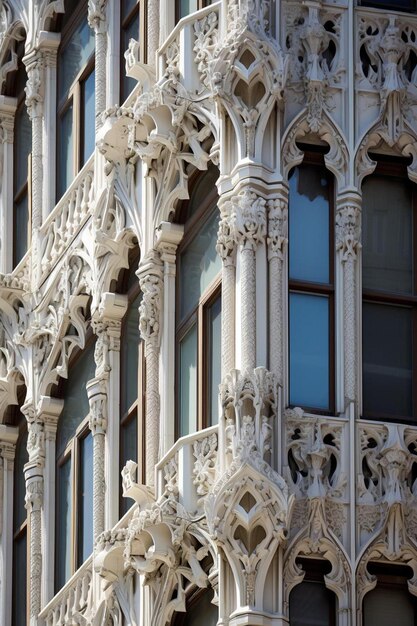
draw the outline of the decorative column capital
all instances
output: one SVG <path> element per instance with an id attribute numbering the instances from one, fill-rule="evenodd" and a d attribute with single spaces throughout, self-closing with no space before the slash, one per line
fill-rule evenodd
<path id="1" fill-rule="evenodd" d="M 337 198 L 336 207 L 337 205 L 335 222 L 336 244 L 336 249 L 342 253 L 342 261 L 346 261 L 350 259 L 356 260 L 357 251 L 361 246 L 361 197 L 359 193 L 355 191 L 348 191 Z"/>
<path id="2" fill-rule="evenodd" d="M 26 56 L 25 56 L 23 60 L 26 67 L 27 77 L 27 81 L 25 89 L 26 97 L 26 105 L 30 119 L 32 120 L 43 115 L 44 95 L 44 83 L 45 83 L 43 75 L 44 63 L 44 58 L 42 52 L 39 50 L 34 50 Z"/>
<path id="3" fill-rule="evenodd" d="M 64 400 L 47 396 L 42 396 L 39 407 L 39 412 L 42 416 L 44 427 L 45 441 L 55 441 L 57 426 L 59 417 L 61 414 L 64 407 Z"/>
<path id="4" fill-rule="evenodd" d="M 4 96 L 0 96 L 0 144 L 8 143 L 9 144 L 13 144 L 14 138 L 14 121 L 16 109 L 16 99 Z"/>
<path id="5" fill-rule="evenodd" d="M 141 263 L 137 272 L 143 297 L 139 309 L 140 320 L 139 325 L 141 336 L 148 344 L 158 347 L 160 340 L 160 320 L 162 308 L 163 276 L 163 265 L 159 253 L 155 250 L 151 250 L 145 257 Z"/>
<path id="6" fill-rule="evenodd" d="M 0 458 L 9 461 L 10 463 L 14 463 L 16 445 L 10 442 L 1 442 L 0 440 Z"/>
<path id="7" fill-rule="evenodd" d="M 233 197 L 232 200 L 227 200 L 224 202 L 220 202 L 220 214 L 221 218 L 219 224 L 217 239 L 216 251 L 221 258 L 225 266 L 234 266 L 236 261 L 236 251 L 237 243 L 232 223 L 232 217 L 234 213 L 234 208 Z"/>
<path id="8" fill-rule="evenodd" d="M 266 203 L 265 199 L 258 195 L 256 191 L 250 187 L 246 187 L 231 198 L 231 221 L 237 243 L 244 249 L 249 249 L 255 251 L 258 245 L 265 239 L 266 233 Z"/>
<path id="9" fill-rule="evenodd" d="M 107 0 L 88 0 L 88 22 L 90 27 L 97 33 L 105 33 L 107 23 L 106 12 Z"/>
<path id="10" fill-rule="evenodd" d="M 287 188 L 281 197 L 268 200 L 267 204 L 268 210 L 268 233 L 267 237 L 268 253 L 268 259 L 270 260 L 275 257 L 282 260 L 285 245 L 288 243 L 288 191 Z"/>
<path id="11" fill-rule="evenodd" d="M 170 223 L 171 222 L 162 222 L 159 227 L 156 234 L 157 239 L 155 248 L 160 254 L 161 261 L 164 263 L 166 274 L 167 266 L 169 267 L 169 272 L 175 276 L 176 250 L 183 237 L 184 229 L 183 225 Z"/>
<path id="12" fill-rule="evenodd" d="M 45 426 L 43 416 L 36 408 L 32 402 L 27 402 L 22 406 L 21 410 L 27 421 L 28 432 L 27 447 L 29 458 L 29 465 L 37 466 L 41 470 L 43 469 L 45 460 Z"/>
<path id="13" fill-rule="evenodd" d="M 89 380 L 86 386 L 90 408 L 89 419 L 89 427 L 93 435 L 100 434 L 105 434 L 107 429 L 107 389 L 106 380 L 99 378 Z"/>

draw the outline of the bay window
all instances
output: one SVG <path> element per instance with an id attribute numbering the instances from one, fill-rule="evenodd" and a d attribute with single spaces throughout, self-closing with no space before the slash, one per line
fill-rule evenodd
<path id="1" fill-rule="evenodd" d="M 292 171 L 289 182 L 289 404 L 320 412 L 334 412 L 334 277 L 333 210 L 333 179 L 324 166 L 323 156 L 312 153 L 306 156 L 302 164 Z"/>
<path id="2" fill-rule="evenodd" d="M 363 242 L 362 263 L 363 306 L 362 310 L 363 338 L 363 417 L 388 420 L 396 419 L 415 421 L 417 414 L 417 372 L 414 349 L 417 339 L 417 278 L 415 252 L 413 245 L 416 235 L 415 207 L 417 198 L 414 185 L 408 180 L 405 163 L 380 160 L 374 174 L 365 179 L 363 184 L 362 217 L 362 238 Z"/>
<path id="3" fill-rule="evenodd" d="M 93 546 L 93 439 L 88 425 L 89 405 L 86 387 L 87 382 L 95 376 L 94 344 L 90 344 L 70 366 L 68 378 L 64 387 L 64 407 L 58 422 L 56 441 L 56 535 L 55 558 L 55 586 L 57 592 L 92 552 Z"/>
<path id="4" fill-rule="evenodd" d="M 218 171 L 214 168 L 198 180 L 191 195 L 186 213 L 184 238 L 178 251 L 177 288 L 177 386 L 179 390 L 177 430 L 178 435 L 182 436 L 216 423 L 218 419 L 218 387 L 220 383 L 221 357 L 221 288 L 220 281 L 221 261 L 216 251 L 219 212 L 217 208 L 217 192 L 214 182 L 218 176 Z"/>
<path id="5" fill-rule="evenodd" d="M 87 21 L 87 2 L 80 2 L 74 6 L 74 2 L 65 2 L 66 11 L 62 28 L 62 36 L 58 56 L 57 127 L 57 200 L 61 197 L 71 183 L 73 179 L 94 151 L 95 143 L 95 79 L 94 66 L 95 36 Z"/>

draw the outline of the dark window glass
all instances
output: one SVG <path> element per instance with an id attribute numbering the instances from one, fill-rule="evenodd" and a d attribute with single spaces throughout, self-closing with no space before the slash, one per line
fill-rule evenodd
<path id="1" fill-rule="evenodd" d="M 19 437 L 16 448 L 14 467 L 14 530 L 17 531 L 26 520 L 27 512 L 25 506 L 25 500 L 26 490 L 24 474 L 24 465 L 29 461 L 27 450 L 27 430 L 25 427 Z"/>
<path id="2" fill-rule="evenodd" d="M 69 456 L 57 469 L 57 501 L 56 534 L 57 548 L 55 552 L 56 556 L 56 590 L 59 590 L 71 576 L 72 568 L 72 560 L 71 556 L 72 548 L 72 488 L 71 465 L 71 459 Z"/>
<path id="3" fill-rule="evenodd" d="M 410 308 L 363 302 L 363 398 L 364 412 L 369 415 L 377 417 L 401 415 L 406 417 L 412 415 L 412 312 Z"/>
<path id="4" fill-rule="evenodd" d="M 138 366 L 140 337 L 139 328 L 139 307 L 141 299 L 141 295 L 139 293 L 129 306 L 126 316 L 123 329 L 122 348 L 122 366 L 124 375 L 121 386 L 122 395 L 121 399 L 122 405 L 122 414 L 126 413 L 138 398 Z"/>
<path id="5" fill-rule="evenodd" d="M 73 105 L 71 103 L 60 118 L 58 132 L 59 139 L 58 154 L 58 197 L 62 196 L 74 178 L 74 138 L 73 115 Z"/>
<path id="6" fill-rule="evenodd" d="M 67 97 L 69 91 L 74 81 L 80 73 L 93 53 L 95 46 L 95 38 L 94 31 L 90 27 L 86 19 L 80 22 L 75 28 L 68 41 L 60 51 L 59 56 L 58 91 L 58 102 L 60 103 L 62 99 Z"/>
<path id="7" fill-rule="evenodd" d="M 412 239 L 413 227 L 412 196 L 410 185 L 403 179 L 374 175 L 365 180 L 363 186 L 363 205 L 366 209 L 363 214 L 363 288 L 391 292 L 412 293 L 413 287 Z"/>
<path id="8" fill-rule="evenodd" d="M 323 582 L 310 582 L 306 581 L 301 583 L 294 588 L 290 595 L 290 626 L 332 626 L 334 623 L 333 619 L 334 609 L 334 595 L 325 586 Z"/>
<path id="9" fill-rule="evenodd" d="M 190 0 L 177 0 L 178 4 L 178 19 L 180 19 L 185 16 L 189 14 L 191 9 L 190 6 Z"/>
<path id="10" fill-rule="evenodd" d="M 29 461 L 27 450 L 27 430 L 25 418 L 21 414 L 20 419 L 20 433 L 16 446 L 13 477 L 14 475 L 13 492 L 13 551 L 12 594 L 12 626 L 26 626 L 27 620 L 27 514 L 25 506 L 25 497 L 26 491 L 24 475 L 24 466 Z"/>
<path id="11" fill-rule="evenodd" d="M 85 164 L 94 151 L 95 145 L 95 72 L 93 71 L 82 84 L 83 96 L 82 110 L 83 124 L 82 157 L 81 166 Z"/>
<path id="12" fill-rule="evenodd" d="M 208 309 L 207 314 L 207 337 L 208 349 L 207 353 L 208 359 L 208 396 L 207 394 L 208 405 L 207 412 L 209 425 L 213 425 L 218 423 L 218 402 L 219 386 L 221 382 L 221 299 L 219 296 Z"/>
<path id="13" fill-rule="evenodd" d="M 28 170 L 28 158 L 32 148 L 32 125 L 28 115 L 26 106 L 23 103 L 16 112 L 14 132 L 15 150 L 15 165 L 16 169 L 15 176 L 15 185 L 16 191 L 19 191 L 23 186 L 27 184 Z"/>
<path id="14" fill-rule="evenodd" d="M 122 469 L 126 465 L 127 461 L 132 460 L 138 463 L 138 428 L 137 411 L 135 410 L 123 424 L 120 435 L 121 439 L 120 444 L 120 468 Z M 132 505 L 133 501 L 129 498 L 121 497 L 120 504 L 120 512 L 122 516 Z M 122 486 L 120 483 L 120 487 L 122 491 Z"/>
<path id="15" fill-rule="evenodd" d="M 190 606 L 187 609 L 183 619 L 181 622 L 181 626 L 207 626 L 216 626 L 218 621 L 218 607 L 212 603 L 214 594 L 212 589 L 203 590 L 194 601 L 190 602 Z"/>
<path id="16" fill-rule="evenodd" d="M 78 497 L 79 517 L 78 565 L 81 565 L 89 556 L 92 552 L 93 548 L 93 438 L 90 431 L 80 442 L 80 476 Z"/>
<path id="17" fill-rule="evenodd" d="M 28 248 L 28 233 L 29 223 L 28 200 L 27 190 L 14 204 L 14 265 L 17 265 L 24 256 Z"/>
<path id="18" fill-rule="evenodd" d="M 139 30 L 140 26 L 139 3 L 135 0 L 122 0 L 121 7 L 121 48 L 120 52 L 121 62 L 121 102 L 124 102 L 128 96 L 137 84 L 135 79 L 126 76 L 124 52 L 128 49 L 130 39 L 133 39 L 137 41 L 140 39 Z"/>
<path id="19" fill-rule="evenodd" d="M 12 626 L 26 626 L 27 622 L 27 534 L 26 532 L 15 540 L 14 544 L 13 559 L 13 577 L 12 600 Z"/>
<path id="20" fill-rule="evenodd" d="M 324 283 L 329 283 L 329 185 L 327 173 L 323 168 L 303 165 L 295 168 L 290 179 L 290 202 L 289 225 L 290 238 L 289 251 L 290 279 Z"/>
<path id="21" fill-rule="evenodd" d="M 180 430 L 179 435 L 182 436 L 195 432 L 197 425 L 197 326 L 195 323 L 180 342 L 180 384 L 179 388 L 180 398 Z"/>
<path id="22" fill-rule="evenodd" d="M 413 391 L 417 382 L 416 377 L 414 353 L 417 337 L 416 277 L 413 244 L 417 226 L 414 215 L 415 193 L 413 184 L 408 180 L 405 162 L 400 160 L 387 161 L 381 158 L 374 173 L 363 182 L 362 227 L 362 276 L 363 294 L 362 333 L 363 355 L 363 413 L 365 417 L 380 419 L 403 419 L 408 421 L 417 415 L 417 395 Z"/>
<path id="23" fill-rule="evenodd" d="M 410 593 L 408 587 L 408 582 L 413 575 L 412 568 L 402 565 L 378 563 L 368 563 L 368 571 L 376 577 L 377 583 L 376 587 L 365 595 L 363 603 L 363 626 L 390 626 L 394 625 L 405 626 L 415 626 L 417 622 L 417 598 Z"/>
<path id="24" fill-rule="evenodd" d="M 416 0 L 360 0 L 359 4 L 363 6 L 373 7 L 378 8 L 384 9 L 404 11 L 415 12 L 417 4 L 416 5 Z"/>

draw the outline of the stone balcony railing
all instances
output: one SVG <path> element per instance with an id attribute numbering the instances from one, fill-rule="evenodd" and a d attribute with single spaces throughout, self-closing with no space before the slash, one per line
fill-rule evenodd
<path id="1" fill-rule="evenodd" d="M 45 621 L 46 626 L 70 626 L 79 623 L 79 616 L 88 613 L 92 603 L 93 559 L 92 554 L 77 571 L 61 590 L 57 593 L 40 614 L 40 618 Z"/>
<path id="2" fill-rule="evenodd" d="M 187 436 L 180 438 L 171 449 L 161 460 L 156 467 L 157 486 L 159 498 L 168 498 L 173 495 L 185 509 L 195 512 L 199 510 L 203 498 L 209 491 L 214 482 L 215 478 L 218 456 L 218 427 L 217 425 Z"/>
<path id="3" fill-rule="evenodd" d="M 41 246 L 41 281 L 42 282 L 60 256 L 81 228 L 89 215 L 94 194 L 93 182 L 94 178 L 94 154 L 93 154 L 43 224 L 40 230 Z"/>

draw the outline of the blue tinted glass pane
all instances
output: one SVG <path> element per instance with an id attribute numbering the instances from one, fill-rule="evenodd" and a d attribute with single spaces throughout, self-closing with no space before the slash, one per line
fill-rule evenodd
<path id="1" fill-rule="evenodd" d="M 217 235 L 219 219 L 219 212 L 216 210 L 211 216 L 181 255 L 180 264 L 181 296 L 181 316 L 182 318 L 196 306 L 202 294 L 221 270 L 221 260 L 216 251 Z"/>
<path id="2" fill-rule="evenodd" d="M 60 589 L 71 576 L 71 532 L 72 506 L 71 489 L 72 485 L 71 480 L 71 458 L 69 457 L 57 470 L 57 509 L 56 548 L 55 552 L 56 558 L 56 592 Z"/>
<path id="3" fill-rule="evenodd" d="M 57 456 L 59 457 L 63 452 L 70 439 L 74 436 L 77 428 L 89 412 L 89 405 L 86 387 L 87 382 L 95 376 L 94 344 L 91 344 L 80 356 L 72 367 L 69 368 L 69 374 L 66 386 L 64 398 L 64 407 L 58 422 L 57 435 Z"/>
<path id="4" fill-rule="evenodd" d="M 387 415 L 409 417 L 413 414 L 412 407 L 412 312 L 410 308 L 363 302 L 363 403 L 364 413 L 376 416 L 382 416 Z"/>
<path id="5" fill-rule="evenodd" d="M 327 297 L 290 293 L 290 404 L 321 409 L 329 409 L 329 302 Z"/>
<path id="6" fill-rule="evenodd" d="M 27 533 L 25 529 L 19 537 L 14 541 L 13 548 L 13 562 L 12 597 L 12 626 L 27 626 Z"/>
<path id="7" fill-rule="evenodd" d="M 80 24 L 79 24 L 66 44 L 64 48 L 60 49 L 58 57 L 59 62 L 58 73 L 58 103 L 67 95 L 68 91 L 75 79 L 87 62 L 94 51 L 95 45 L 95 39 L 94 30 L 90 28 L 85 18 Z"/>
<path id="8" fill-rule="evenodd" d="M 189 14 L 190 12 L 190 0 L 180 0 L 179 3 L 179 17 L 181 18 Z"/>
<path id="9" fill-rule="evenodd" d="M 121 389 L 121 393 L 122 415 L 126 413 L 138 397 L 138 362 L 140 337 L 139 330 L 139 313 L 138 308 L 142 297 L 138 295 L 135 300 L 131 303 L 127 312 L 123 328 L 122 343 L 122 362 L 123 370 L 122 374 L 123 378 Z"/>
<path id="10" fill-rule="evenodd" d="M 95 72 L 93 71 L 84 82 L 83 89 L 83 138 L 82 153 L 83 157 L 82 161 L 82 165 L 85 163 L 94 151 L 95 145 Z"/>
<path id="11" fill-rule="evenodd" d="M 91 432 L 87 436 L 80 441 L 80 471 L 79 500 L 78 499 L 80 513 L 79 526 L 78 551 L 78 567 L 89 557 L 93 549 L 93 438 Z"/>
<path id="12" fill-rule="evenodd" d="M 197 328 L 195 324 L 180 343 L 180 436 L 195 432 L 197 420 Z"/>
<path id="13" fill-rule="evenodd" d="M 410 186 L 402 179 L 374 175 L 364 180 L 363 188 L 363 209 L 362 214 L 363 236 L 363 252 L 362 256 L 363 276 L 363 284 L 364 288 L 395 292 L 412 293 L 413 289 L 412 256 L 412 245 L 413 219 L 412 196 Z"/>
<path id="14" fill-rule="evenodd" d="M 28 247 L 28 229 L 29 225 L 28 202 L 27 190 L 19 201 L 14 203 L 14 265 L 16 266 L 21 260 L 27 251 Z"/>
<path id="15" fill-rule="evenodd" d="M 329 183 L 324 169 L 316 166 L 307 165 L 295 168 L 290 179 L 289 206 L 289 276 L 293 279 L 315 282 L 329 283 Z"/>
<path id="16" fill-rule="evenodd" d="M 73 161 L 74 157 L 73 130 L 73 105 L 71 104 L 59 120 L 59 129 L 58 138 L 59 142 L 58 149 L 58 175 L 57 196 L 58 200 L 64 193 L 72 181 L 74 176 L 74 166 Z"/>
<path id="17" fill-rule="evenodd" d="M 208 330 L 209 360 L 208 371 L 209 379 L 208 400 L 209 404 L 208 411 L 208 415 L 209 425 L 213 425 L 218 423 L 218 401 L 219 387 L 221 380 L 221 298 L 219 297 L 211 306 L 208 311 Z"/>

